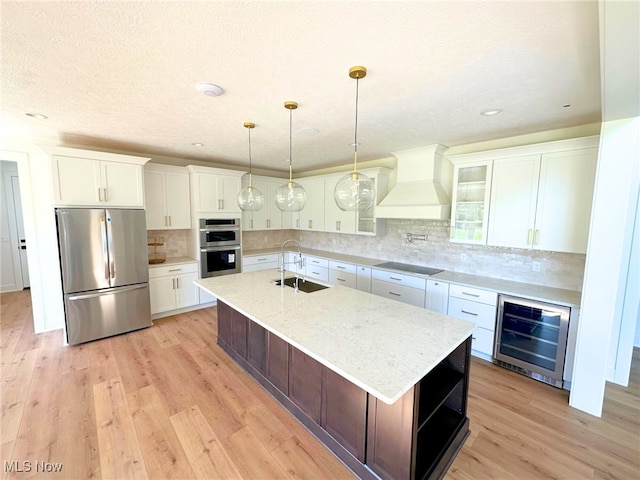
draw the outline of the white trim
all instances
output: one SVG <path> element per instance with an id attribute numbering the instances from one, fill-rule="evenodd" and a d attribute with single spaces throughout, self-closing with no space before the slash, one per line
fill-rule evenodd
<path id="1" fill-rule="evenodd" d="M 202 304 L 198 304 L 191 306 L 173 310 L 161 312 L 152 315 L 152 320 L 156 320 L 162 318 L 188 312 L 202 309 L 215 306 L 217 305 L 217 300 L 215 301 Z"/>
<path id="2" fill-rule="evenodd" d="M 492 160 L 501 158 L 505 158 L 539 154 L 554 153 L 563 151 L 584 149 L 598 147 L 599 145 L 599 135 L 585 137 L 526 145 L 471 153 L 447 156 L 445 152 L 445 157 L 455 165 L 461 163 L 474 162 L 482 160 Z"/>
<path id="3" fill-rule="evenodd" d="M 191 173 L 199 173 L 219 175 L 224 175 L 241 177 L 249 172 L 243 171 L 226 169 L 210 167 L 205 167 L 193 165 L 189 165 L 185 168 Z"/>
<path id="4" fill-rule="evenodd" d="M 59 147 L 37 146 L 40 150 L 49 156 L 55 155 L 79 158 L 84 158 L 97 160 L 142 165 L 146 164 L 151 159 L 147 157 L 143 157 L 88 150 L 65 147 Z"/>

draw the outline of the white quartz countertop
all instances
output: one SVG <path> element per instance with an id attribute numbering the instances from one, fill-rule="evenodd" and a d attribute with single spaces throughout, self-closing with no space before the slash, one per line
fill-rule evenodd
<path id="1" fill-rule="evenodd" d="M 504 279 L 464 273 L 446 270 L 430 276 L 378 266 L 377 264 L 387 261 L 366 257 L 362 257 L 326 251 L 302 248 L 303 254 L 321 257 L 369 267 L 400 272 L 409 275 L 483 289 L 490 290 L 498 293 L 512 295 L 534 300 L 564 305 L 572 307 L 579 307 L 581 302 L 581 292 L 570 290 L 527 283 Z M 256 255 L 263 255 L 269 253 L 280 253 L 280 249 L 275 248 L 244 251 L 245 256 Z M 291 247 L 286 250 L 291 251 Z"/>
<path id="2" fill-rule="evenodd" d="M 392 404 L 411 388 L 466 339 L 470 336 L 474 328 L 474 324 L 434 312 L 338 285 L 312 293 L 297 292 L 291 287 L 281 288 L 272 282 L 280 276 L 276 269 L 201 279 L 195 282 L 198 286 L 321 363 L 384 402 Z"/>

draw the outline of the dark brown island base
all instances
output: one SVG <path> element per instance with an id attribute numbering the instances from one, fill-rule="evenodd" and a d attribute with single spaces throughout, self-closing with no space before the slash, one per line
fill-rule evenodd
<path id="1" fill-rule="evenodd" d="M 291 345 L 218 299 L 218 343 L 231 357 L 353 471 L 361 479 L 431 479 L 442 478 L 469 434 L 469 421 L 466 414 L 467 406 L 471 337 L 467 339 L 392 405 L 388 405 Z"/>

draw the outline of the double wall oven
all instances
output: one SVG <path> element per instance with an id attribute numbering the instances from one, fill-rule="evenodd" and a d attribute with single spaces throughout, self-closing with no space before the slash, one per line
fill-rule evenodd
<path id="1" fill-rule="evenodd" d="M 241 272 L 241 232 L 240 219 L 200 219 L 199 223 L 200 253 L 200 265 L 202 278 L 235 273 Z"/>

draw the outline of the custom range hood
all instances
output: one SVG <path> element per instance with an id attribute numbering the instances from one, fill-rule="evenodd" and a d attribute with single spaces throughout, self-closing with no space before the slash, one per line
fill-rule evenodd
<path id="1" fill-rule="evenodd" d="M 453 166 L 448 160 L 443 158 L 443 154 L 447 147 L 437 144 L 395 152 L 391 152 L 397 159 L 397 183 L 376 207 L 374 215 L 378 218 L 421 219 L 449 219 L 451 211 L 452 174 Z"/>

